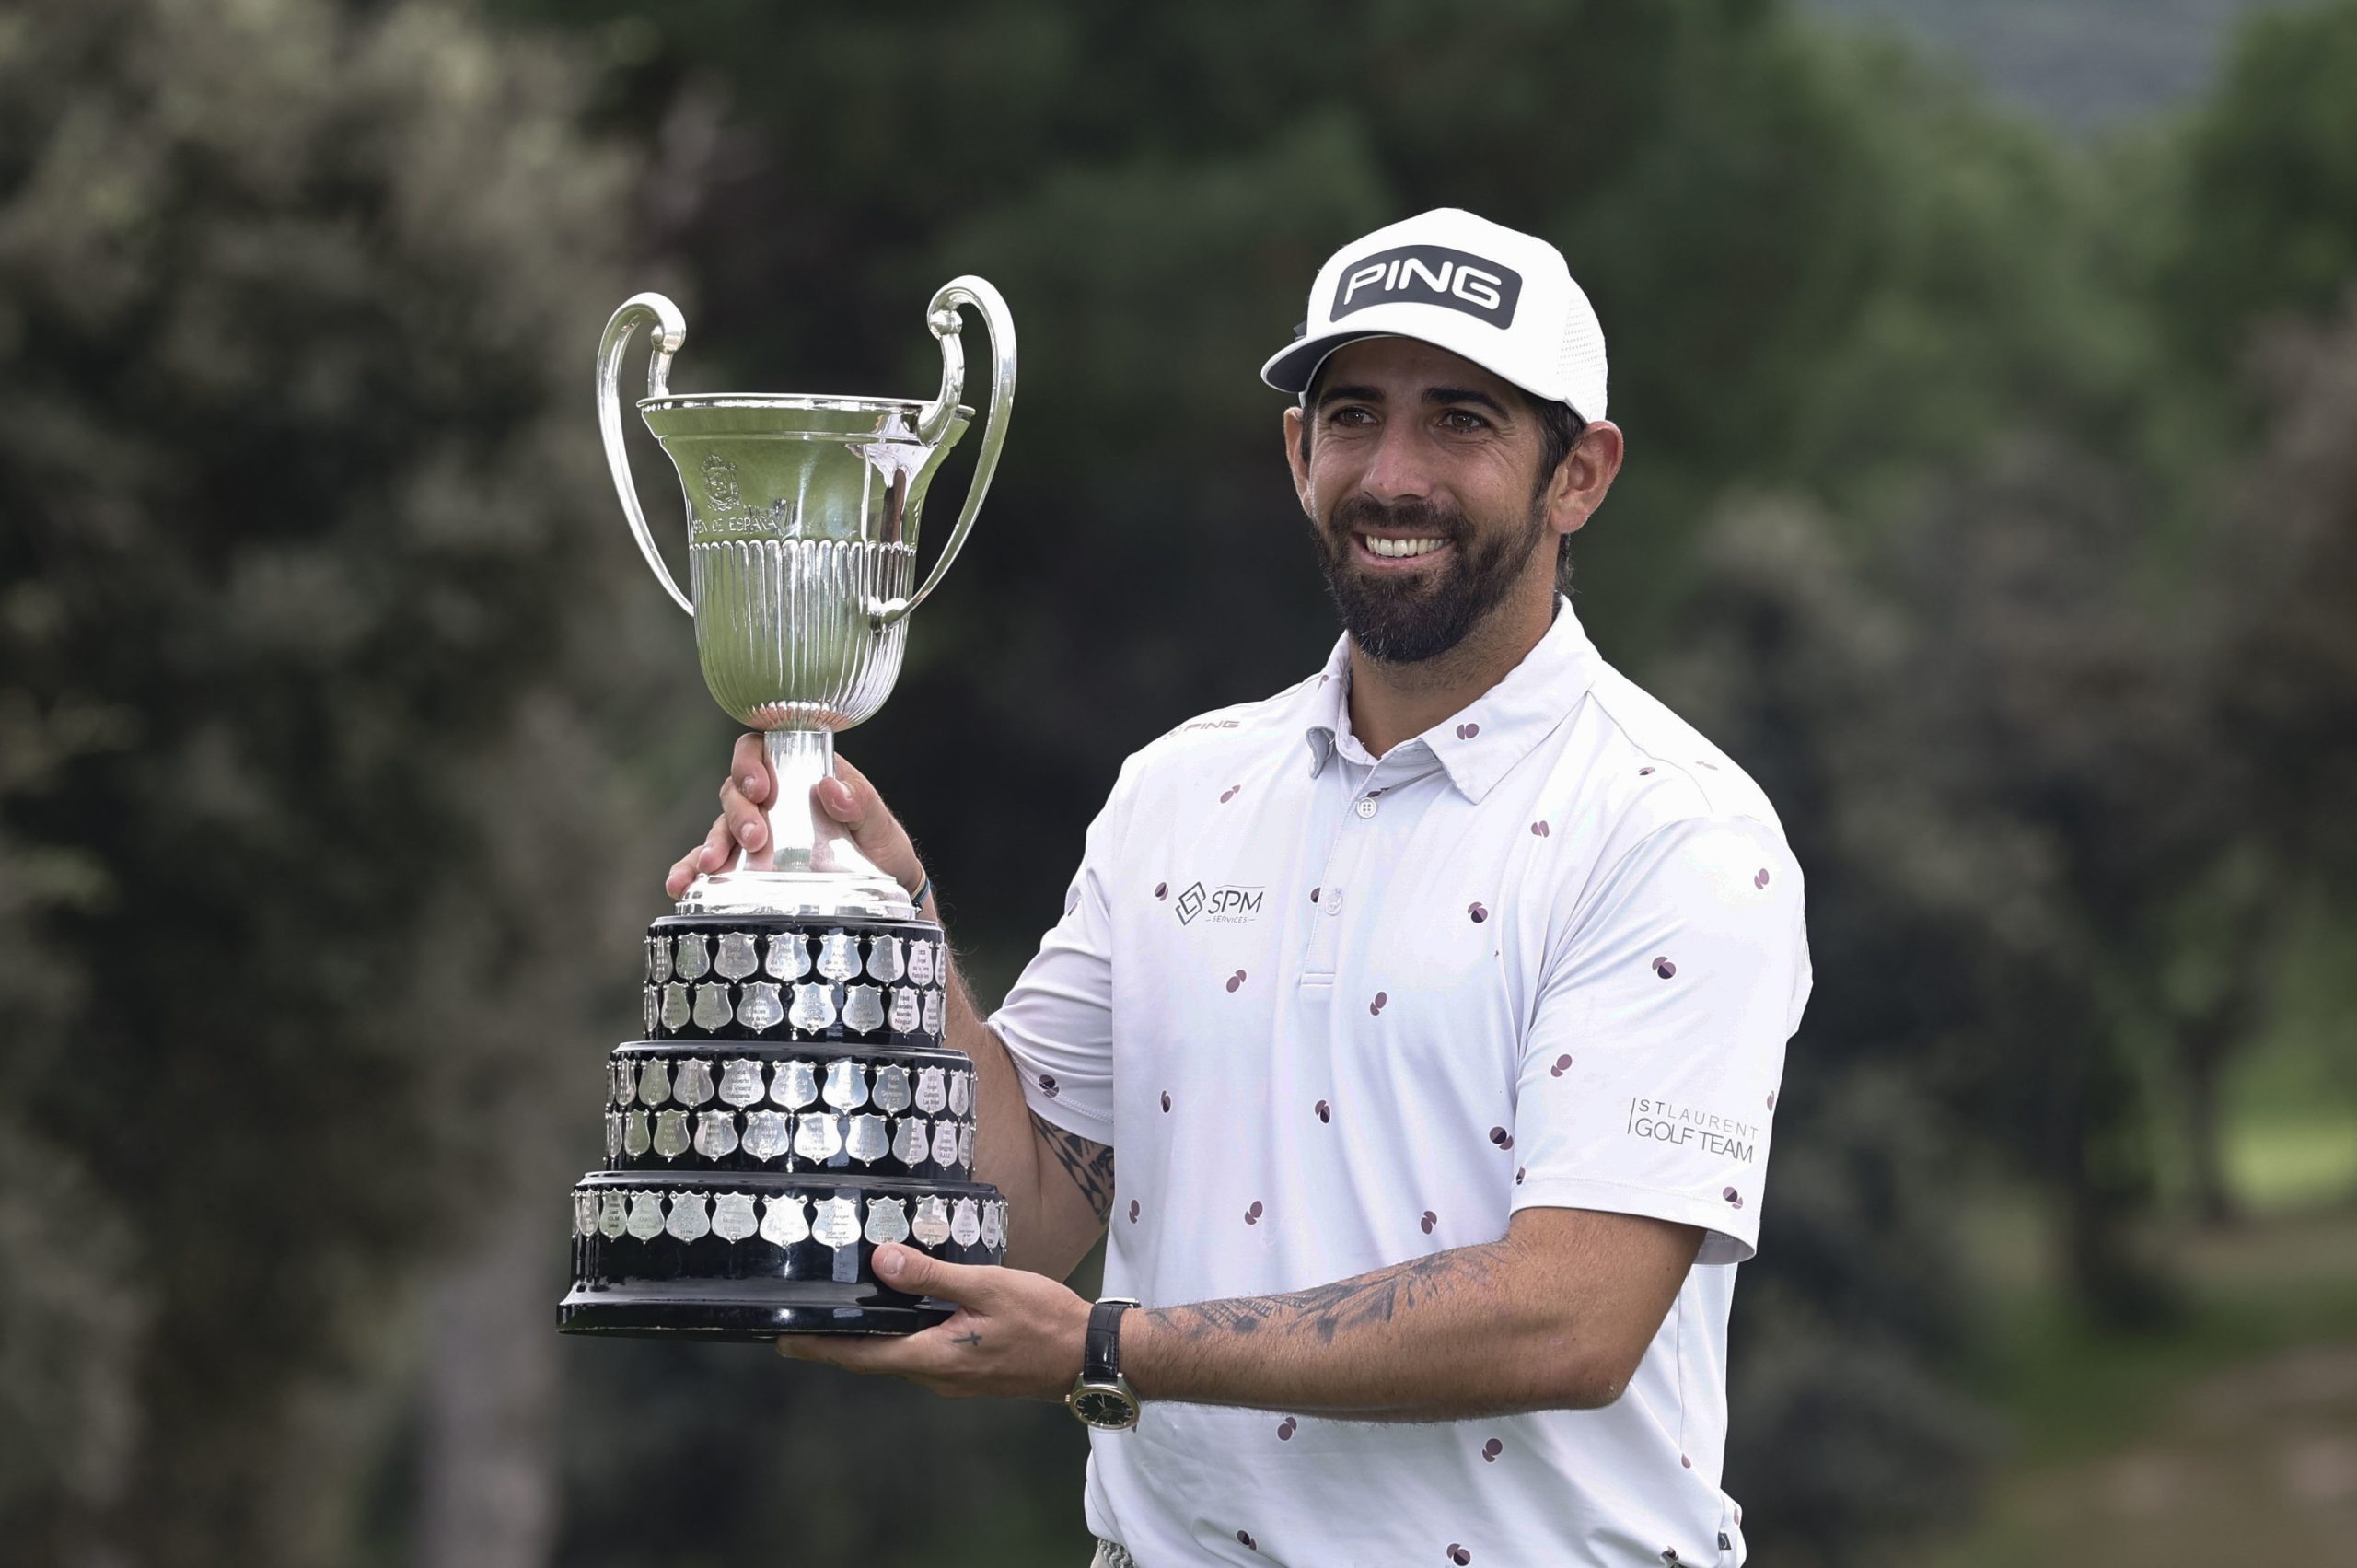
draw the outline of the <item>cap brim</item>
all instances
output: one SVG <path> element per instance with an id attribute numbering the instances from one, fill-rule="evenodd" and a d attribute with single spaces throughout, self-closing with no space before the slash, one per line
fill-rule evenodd
<path id="1" fill-rule="evenodd" d="M 1295 341 L 1269 359 L 1261 368 L 1261 379 L 1274 389 L 1297 395 L 1304 393 L 1325 359 L 1342 346 L 1366 338 L 1397 334 L 1360 330 L 1333 331 Z"/>

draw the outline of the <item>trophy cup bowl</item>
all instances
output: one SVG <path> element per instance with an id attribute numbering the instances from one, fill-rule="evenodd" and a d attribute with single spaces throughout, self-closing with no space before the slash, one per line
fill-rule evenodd
<path id="1" fill-rule="evenodd" d="M 762 735 L 777 786 L 765 809 L 770 843 L 697 882 L 648 935 L 642 1038 L 608 1059 L 604 1167 L 574 1188 L 574 1283 L 559 1312 L 564 1331 L 759 1339 L 784 1331 L 910 1332 L 948 1317 L 952 1307 L 888 1290 L 869 1268 L 874 1247 L 896 1240 L 961 1264 L 1004 1260 L 1007 1212 L 995 1189 L 973 1181 L 972 1066 L 945 1038 L 950 957 L 941 933 L 811 800 L 811 788 L 833 772 L 833 736 L 877 712 L 900 672 L 910 613 L 932 593 L 962 548 L 998 461 L 1015 387 L 1016 343 L 1004 303 L 988 282 L 968 275 L 943 285 L 925 313 L 943 358 L 935 399 L 669 394 L 668 366 L 685 338 L 681 313 L 659 294 L 633 296 L 610 320 L 598 356 L 600 424 L 623 516 L 657 579 L 693 620 L 705 683 L 726 713 Z M 680 591 L 656 547 L 627 466 L 620 400 L 621 362 L 641 327 L 653 328 L 647 395 L 636 407 L 678 472 L 687 509 L 691 595 Z M 925 491 L 972 416 L 963 405 L 962 306 L 982 313 L 993 350 L 989 420 L 965 505 L 928 577 L 911 592 Z"/>

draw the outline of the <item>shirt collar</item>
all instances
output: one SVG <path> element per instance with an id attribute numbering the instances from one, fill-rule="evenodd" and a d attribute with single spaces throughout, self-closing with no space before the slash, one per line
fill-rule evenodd
<path id="1" fill-rule="evenodd" d="M 1401 746 L 1422 743 L 1440 762 L 1459 792 L 1476 804 L 1568 714 L 1593 682 L 1598 656 L 1566 598 L 1558 595 L 1554 621 L 1541 639 L 1511 672 L 1464 709 Z M 1313 689 L 1307 738 L 1311 776 L 1318 776 L 1350 733 L 1347 702 L 1351 670 L 1351 645 L 1347 633 L 1338 641 Z"/>

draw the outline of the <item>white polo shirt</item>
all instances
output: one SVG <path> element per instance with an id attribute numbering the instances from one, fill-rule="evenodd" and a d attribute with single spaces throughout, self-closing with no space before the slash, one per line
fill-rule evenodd
<path id="1" fill-rule="evenodd" d="M 1155 1306 L 1305 1289 L 1436 1251 L 1501 1238 L 1514 1212 L 1531 1205 L 1628 1212 L 1704 1227 L 1701 1256 L 1622 1398 L 1608 1408 L 1411 1425 L 1149 1401 L 1138 1429 L 1092 1437 L 1087 1523 L 1145 1564 L 1724 1564 L 1744 1561 L 1738 1508 L 1719 1486 L 1725 1430 L 1724 1339 L 1736 1268 L 1754 1249 L 1783 1052 L 1809 991 L 1801 877 L 1765 796 L 1724 754 L 1604 662 L 1562 600 L 1551 630 L 1510 676 L 1454 718 L 1375 759 L 1349 731 L 1347 638 L 1320 672 L 1274 697 L 1193 719 L 1131 757 L 1088 837 L 1064 913 L 993 1019 L 1040 1117 L 1117 1152 L 1106 1289 Z"/>

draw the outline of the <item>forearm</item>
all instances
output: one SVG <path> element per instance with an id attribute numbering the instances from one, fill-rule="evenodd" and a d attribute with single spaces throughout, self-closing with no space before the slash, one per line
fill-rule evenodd
<path id="1" fill-rule="evenodd" d="M 1006 1264 L 1062 1280 L 1073 1271 L 1100 1234 L 1112 1199 L 1113 1169 L 1110 1151 L 1042 1124 L 1030 1112 L 1016 1070 L 1003 1042 L 987 1028 L 954 960 L 946 985 L 945 1032 L 946 1042 L 973 1060 L 976 1083 L 975 1180 L 994 1185 L 1009 1203 L 1011 1237 Z"/>
<path id="2" fill-rule="evenodd" d="M 1122 1367 L 1141 1398 L 1380 1421 L 1447 1420 L 1606 1403 L 1618 1393 L 1603 1377 L 1552 1267 L 1511 1238 L 1452 1249 L 1308 1290 L 1132 1311 L 1123 1321 L 1120 1342 Z"/>

